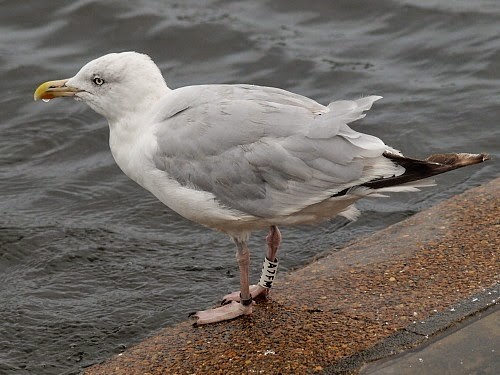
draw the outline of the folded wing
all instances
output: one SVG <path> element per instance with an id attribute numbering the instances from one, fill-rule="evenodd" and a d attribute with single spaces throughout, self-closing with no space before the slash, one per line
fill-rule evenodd
<path id="1" fill-rule="evenodd" d="M 387 147 L 379 138 L 357 132 L 348 127 L 348 123 L 364 117 L 363 112 L 371 107 L 372 103 L 381 97 L 372 96 L 353 101 L 336 101 L 325 107 L 307 98 L 278 89 L 245 85 L 193 86 L 173 91 L 163 104 L 164 108 L 170 108 L 168 112 L 158 111 L 157 153 L 154 157 L 155 165 L 184 186 L 209 192 L 223 205 L 255 216 L 268 218 L 289 215 L 327 199 L 345 189 L 375 179 L 402 173 L 403 169 L 382 156 Z M 178 107 L 171 106 L 174 101 Z"/>

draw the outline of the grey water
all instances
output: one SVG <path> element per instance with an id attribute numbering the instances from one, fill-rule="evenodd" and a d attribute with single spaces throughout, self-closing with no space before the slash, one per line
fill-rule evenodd
<path id="1" fill-rule="evenodd" d="M 314 98 L 321 103 L 375 94 L 384 96 L 354 128 L 380 137 L 388 144 L 410 156 L 423 157 L 436 152 L 488 152 L 495 160 L 437 177 L 438 186 L 413 194 L 395 194 L 390 198 L 360 202 L 363 215 L 356 223 L 337 218 L 316 227 L 282 228 L 281 273 L 306 264 L 320 254 L 399 221 L 442 200 L 499 176 L 500 60 L 500 2 L 493 0 L 363 0 L 351 1 L 290 0 L 244 1 L 212 0 L 64 1 L 2 0 L 0 10 L 0 374 L 76 374 L 85 367 L 118 353 L 161 328 L 186 319 L 187 313 L 214 305 L 222 295 L 239 288 L 233 244 L 225 236 L 180 218 L 123 175 L 114 162 L 108 147 L 108 129 L 105 120 L 81 103 L 69 99 L 33 103 L 33 91 L 41 81 L 71 77 L 85 63 L 108 52 L 134 50 L 150 54 L 162 70 L 170 87 L 207 83 L 249 83 L 279 87 Z M 264 232 L 252 235 L 252 279 L 257 279 L 264 251 Z"/>

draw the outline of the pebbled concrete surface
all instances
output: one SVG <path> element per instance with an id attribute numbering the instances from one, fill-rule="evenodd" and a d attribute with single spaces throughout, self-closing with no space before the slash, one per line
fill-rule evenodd
<path id="1" fill-rule="evenodd" d="M 472 374 L 495 375 L 500 373 L 500 306 L 496 305 L 483 312 L 479 312 L 456 327 L 452 327 L 434 339 L 428 339 L 422 348 L 406 352 L 398 356 L 370 363 L 361 370 L 360 375 L 397 375 L 401 374 L 410 375 L 433 374 Z"/>
<path id="2" fill-rule="evenodd" d="M 253 315 L 229 322 L 195 328 L 188 322 L 163 329 L 150 338 L 103 363 L 87 368 L 85 374 L 288 374 L 357 374 L 365 363 L 389 356 L 428 342 L 465 319 L 492 308 L 498 303 L 500 266 L 498 261 L 500 216 L 500 177 L 485 185 L 467 191 L 345 248 L 319 259 L 305 267 L 278 279 L 269 300 L 258 302 Z"/>

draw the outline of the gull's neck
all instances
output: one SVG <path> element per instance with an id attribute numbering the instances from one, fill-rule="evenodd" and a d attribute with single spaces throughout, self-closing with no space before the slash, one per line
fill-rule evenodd
<path id="1" fill-rule="evenodd" d="M 161 76 L 161 80 L 150 80 L 138 88 L 133 88 L 121 93 L 120 96 L 113 100 L 113 105 L 109 106 L 104 114 L 112 128 L 121 123 L 128 123 L 130 119 L 143 117 L 148 115 L 159 101 L 171 91 Z"/>
<path id="2" fill-rule="evenodd" d="M 143 86 L 140 91 L 141 95 L 134 91 L 127 92 L 128 98 L 122 102 L 129 104 L 117 108 L 112 114 L 108 113 L 106 117 L 108 121 L 110 129 L 110 135 L 109 142 L 112 154 L 115 160 L 122 170 L 131 178 L 142 185 L 141 176 L 142 172 L 137 162 L 145 157 L 149 159 L 150 155 L 145 155 L 143 150 L 152 150 L 151 146 L 154 142 L 153 138 L 154 116 L 156 109 L 162 98 L 169 94 L 170 90 L 163 80 L 155 86 L 151 85 L 147 89 Z M 143 147 L 146 143 L 149 147 Z"/>

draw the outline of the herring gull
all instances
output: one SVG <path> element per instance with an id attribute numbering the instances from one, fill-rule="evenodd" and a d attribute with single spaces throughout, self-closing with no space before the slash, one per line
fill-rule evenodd
<path id="1" fill-rule="evenodd" d="M 369 96 L 354 100 L 335 101 L 325 106 L 311 99 L 281 89 L 244 84 L 196 85 L 171 90 L 166 84 L 161 72 L 149 56 L 134 52 L 107 54 L 88 63 L 72 78 L 43 83 L 35 91 L 34 98 L 46 101 L 58 97 L 71 97 L 85 102 L 108 120 L 110 131 L 110 149 L 117 164 L 126 175 L 153 194 L 168 207 L 188 219 L 227 234 L 237 246 L 236 255 L 240 273 L 240 290 L 225 296 L 221 307 L 193 313 L 196 325 L 223 321 L 252 313 L 254 297 L 267 295 L 276 274 L 278 263 L 277 252 L 282 237 L 277 226 L 318 223 L 340 214 L 352 220 L 359 214 L 353 205 L 360 198 L 381 196 L 385 193 L 413 191 L 430 184 L 419 180 L 444 172 L 484 161 L 489 157 L 484 154 L 436 154 L 422 160 L 408 158 L 376 137 L 355 131 L 347 124 L 362 118 L 380 96 Z M 268 227 L 267 250 L 260 279 L 256 285 L 249 285 L 249 253 L 247 242 L 251 231 Z"/>

